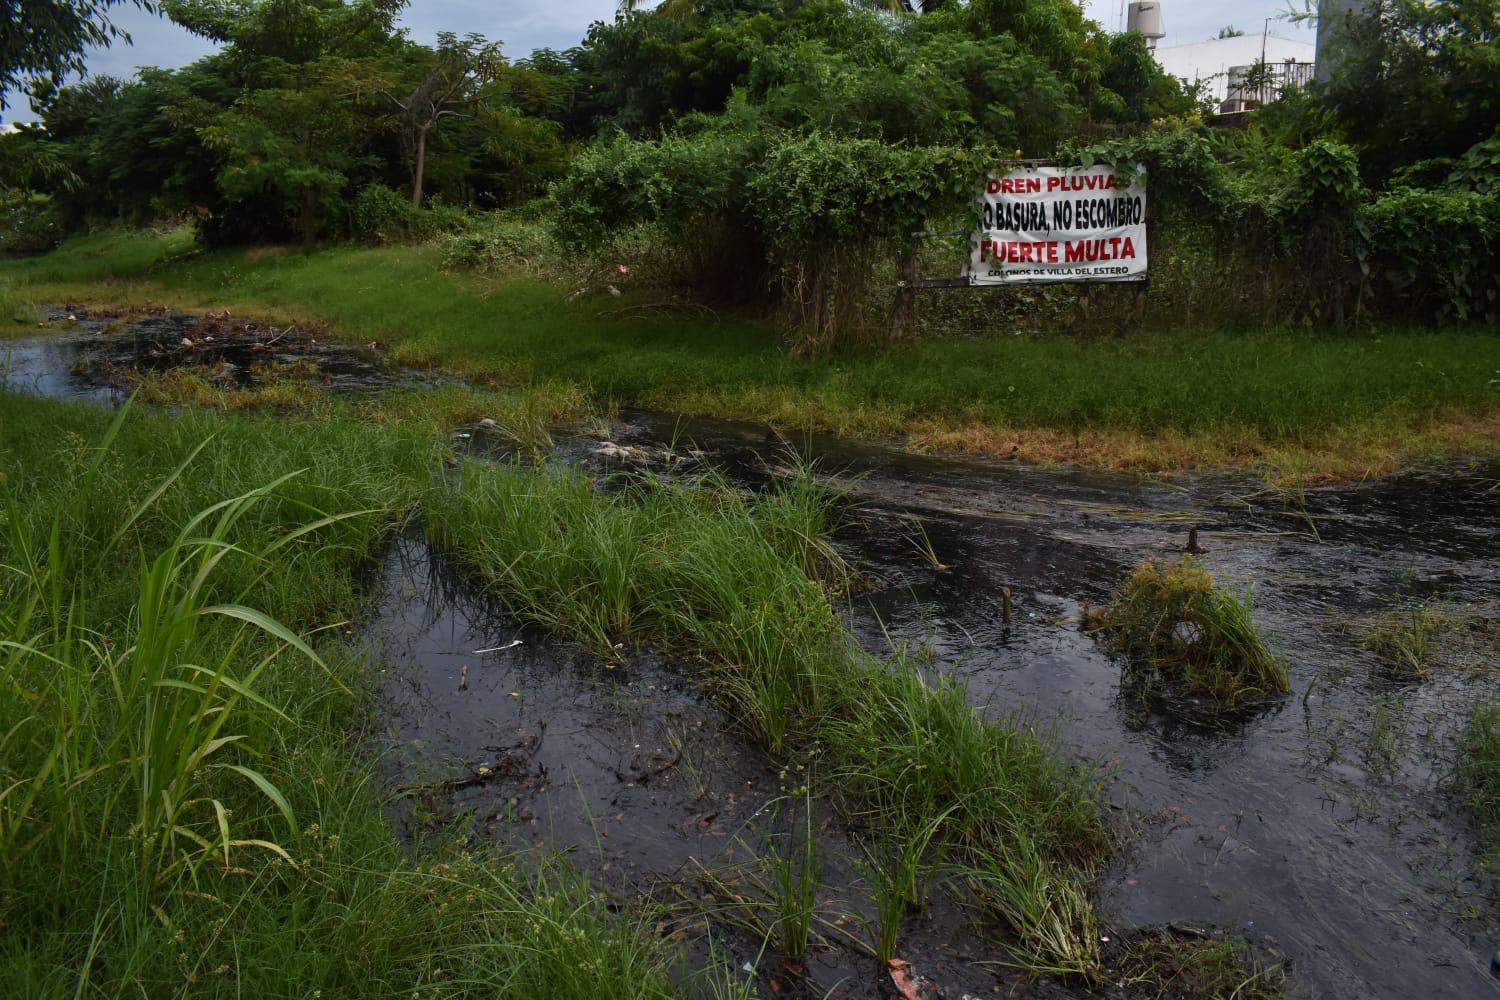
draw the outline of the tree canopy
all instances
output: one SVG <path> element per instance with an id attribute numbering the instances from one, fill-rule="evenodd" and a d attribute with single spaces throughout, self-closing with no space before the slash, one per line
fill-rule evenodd
<path id="1" fill-rule="evenodd" d="M 87 46 L 107 46 L 116 39 L 129 40 L 128 36 L 114 25 L 109 15 L 111 9 L 127 2 L 146 10 L 156 9 L 151 0 L 3 0 L 5 30 L 0 31 L 0 108 L 5 107 L 5 93 L 14 90 L 28 90 L 35 86 L 57 86 L 67 74 L 85 71 L 84 54 Z"/>

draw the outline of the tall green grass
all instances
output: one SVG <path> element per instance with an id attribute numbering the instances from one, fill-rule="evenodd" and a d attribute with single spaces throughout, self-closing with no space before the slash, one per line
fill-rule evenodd
<path id="1" fill-rule="evenodd" d="M 1500 710 L 1490 704 L 1474 711 L 1460 737 L 1454 789 L 1467 806 L 1482 840 L 1490 854 L 1500 853 Z"/>
<path id="2" fill-rule="evenodd" d="M 1089 773 L 1063 761 L 1053 740 L 1016 719 L 988 722 L 979 719 L 955 681 L 925 674 L 905 657 L 881 660 L 858 650 L 830 599 L 828 583 L 840 580 L 841 567 L 824 539 L 830 523 L 830 498 L 805 475 L 759 495 L 744 494 L 713 480 L 667 484 L 645 477 L 616 492 L 603 492 L 584 477 L 470 463 L 457 470 L 453 490 L 434 495 L 427 512 L 429 533 L 507 600 L 512 613 L 609 654 L 617 643 L 648 643 L 703 662 L 711 688 L 743 729 L 779 760 L 812 762 L 845 817 L 886 843 L 914 845 L 929 865 L 1009 869 L 1011 844 L 1024 840 L 1061 880 L 1084 884 L 1108 845 Z M 994 910 L 1022 934 L 1028 933 L 1024 915 L 1001 898 Z M 1069 970 L 1092 975 L 1092 957 Z"/>
<path id="3" fill-rule="evenodd" d="M 217 567 L 238 548 L 232 539 L 237 524 L 280 483 L 210 506 L 182 526 L 173 541 L 139 567 L 137 606 L 128 643 L 86 624 L 88 564 L 118 557 L 121 539 L 196 456 L 196 450 L 107 538 L 85 551 L 65 539 L 59 511 L 43 537 L 30 536 L 19 500 L 8 491 L 3 497 L 8 533 L 8 595 L 0 617 L 0 671 L 8 681 L 9 718 L 17 720 L 5 734 L 8 764 L 34 760 L 32 768 L 12 772 L 0 798 L 0 870 L 8 874 L 45 856 L 63 870 L 94 836 L 101 817 L 126 816 L 142 883 L 154 889 L 183 875 L 194 876 L 207 860 L 230 865 L 232 849 L 261 848 L 290 861 L 287 850 L 271 839 L 237 836 L 215 787 L 226 778 L 241 777 L 263 796 L 294 830 L 295 821 L 284 793 L 234 752 L 247 735 L 235 731 L 246 709 L 260 709 L 291 722 L 257 690 L 262 676 L 288 649 L 326 672 L 326 667 L 305 641 L 271 616 L 240 603 L 213 603 L 209 596 Z M 279 548 L 333 520 L 327 517 L 274 541 L 254 558 L 272 560 Z M 85 472 L 84 490 L 99 467 L 102 450 Z M 263 654 L 255 639 L 273 640 Z"/>
<path id="4" fill-rule="evenodd" d="M 0 978 L 10 995 L 410 995 L 413 991 L 578 997 L 670 995 L 669 952 L 649 935 L 639 915 L 621 914 L 562 868 L 475 851 L 445 838 L 408 852 L 383 818 L 367 752 L 357 744 L 368 685 L 367 664 L 344 642 L 308 634 L 334 630 L 353 609 L 353 575 L 428 487 L 434 454 L 429 428 L 372 428 L 345 418 L 312 425 L 187 414 L 123 413 L 115 425 L 103 410 L 0 396 L 0 925 Z"/>
<path id="5" fill-rule="evenodd" d="M 35 332 L 35 328 L 42 318 L 41 312 L 28 295 L 22 293 L 13 281 L 0 278 L 0 338 L 13 335 L 20 336 Z M 3 361 L 3 352 L 0 352 L 0 361 Z"/>

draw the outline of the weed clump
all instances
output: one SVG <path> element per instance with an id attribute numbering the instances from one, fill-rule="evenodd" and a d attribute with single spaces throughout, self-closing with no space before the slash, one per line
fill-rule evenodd
<path id="1" fill-rule="evenodd" d="M 1492 851 L 1500 844 L 1500 708 L 1488 706 L 1475 711 L 1459 740 L 1457 768 L 1454 785 L 1456 793 L 1464 800 L 1470 811 L 1480 837 Z"/>
<path id="2" fill-rule="evenodd" d="M 31 300 L 21 294 L 7 281 L 0 281 L 0 337 L 12 332 L 19 334 L 30 333 L 42 320 L 42 313 Z"/>
<path id="3" fill-rule="evenodd" d="M 1377 655 L 1388 671 L 1400 679 L 1422 681 L 1430 679 L 1435 668 L 1455 668 L 1473 673 L 1483 669 L 1500 649 L 1500 624 L 1469 609 L 1446 602 L 1423 602 L 1398 605 L 1369 626 L 1362 640 L 1363 645 Z"/>
<path id="4" fill-rule="evenodd" d="M 315 412 L 327 406 L 328 396 L 317 387 L 277 377 L 270 378 L 261 386 L 249 388 L 226 384 L 222 374 L 210 368 L 197 367 L 172 369 L 161 373 L 132 371 L 125 374 L 123 380 L 143 403 L 169 407 L 181 406 L 223 411 L 267 410 Z"/>
<path id="5" fill-rule="evenodd" d="M 711 690 L 747 734 L 779 761 L 816 761 L 845 820 L 871 833 L 881 915 L 877 949 L 891 954 L 902 908 L 920 905 L 919 881 L 937 864 L 978 872 L 975 897 L 1022 941 L 1018 965 L 1094 978 L 1098 959 L 1085 943 L 1094 925 L 1085 886 L 1109 844 L 1090 770 L 1064 761 L 1054 740 L 1018 719 L 990 723 L 976 714 L 956 680 L 924 674 L 909 657 L 878 658 L 858 649 L 829 597 L 849 575 L 828 541 L 831 499 L 806 475 L 759 495 L 744 494 L 716 478 L 665 484 L 645 476 L 618 490 L 602 491 L 582 477 L 467 462 L 458 468 L 456 489 L 436 493 L 426 505 L 429 535 L 507 601 L 511 614 L 615 657 L 621 644 L 646 643 L 701 662 Z M 800 901 L 800 882 L 785 868 L 782 896 Z M 800 922 L 787 950 L 803 946 Z"/>
<path id="6" fill-rule="evenodd" d="M 1434 651 L 1435 634 L 1441 625 L 1438 617 L 1428 605 L 1420 604 L 1405 608 L 1394 609 L 1373 626 L 1363 640 L 1364 645 L 1379 656 L 1382 661 L 1402 676 L 1418 680 L 1428 680 Z"/>
<path id="7" fill-rule="evenodd" d="M 1175 997 L 1193 997 L 1205 1000 L 1277 1000 L 1285 995 L 1286 985 L 1284 962 L 1267 963 L 1242 937 L 1225 934 L 1179 934 L 1170 929 L 1155 929 L 1136 935 L 1126 946 L 1120 962 L 1121 981 L 1142 995 L 1154 998 Z"/>
<path id="8" fill-rule="evenodd" d="M 1079 977 L 1087 982 L 1094 981 L 1101 966 L 1099 921 L 1083 885 L 1063 868 L 1048 862 L 1023 835 L 1001 853 L 999 860 L 966 870 L 962 876 L 989 910 L 1003 918 L 1016 936 L 1007 965 L 1032 973 Z"/>
<path id="9" fill-rule="evenodd" d="M 1109 634 L 1112 648 L 1128 656 L 1128 670 L 1148 673 L 1146 680 L 1176 693 L 1206 697 L 1228 709 L 1246 700 L 1289 691 L 1287 666 L 1267 648 L 1251 620 L 1248 591 L 1243 601 L 1214 584 L 1206 568 L 1188 556 L 1179 563 L 1145 562 L 1134 569 L 1116 591 L 1109 606 L 1091 617 L 1091 623 Z"/>
<path id="10" fill-rule="evenodd" d="M 421 989 L 495 996 L 672 997 L 671 948 L 636 910 L 620 910 L 560 864 L 462 850 L 458 842 L 400 843 L 383 813 L 373 762 L 351 750 L 373 674 L 358 652 L 345 643 L 303 639 L 304 632 L 344 619 L 359 606 L 355 574 L 425 491 L 436 450 L 427 432 L 404 425 L 374 429 L 344 417 L 310 423 L 202 413 L 119 411 L 0 394 L 0 821 L 0 979 L 10 995 L 410 995 Z"/>

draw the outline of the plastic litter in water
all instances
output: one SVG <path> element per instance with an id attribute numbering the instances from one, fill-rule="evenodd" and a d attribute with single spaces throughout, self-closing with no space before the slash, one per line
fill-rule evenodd
<path id="1" fill-rule="evenodd" d="M 503 651 L 522 645 L 524 641 L 516 639 L 504 645 L 472 651 L 471 655 L 478 655 Z"/>

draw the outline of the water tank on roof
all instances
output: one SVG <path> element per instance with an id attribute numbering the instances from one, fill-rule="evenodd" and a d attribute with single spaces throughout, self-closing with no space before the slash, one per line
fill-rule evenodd
<path id="1" fill-rule="evenodd" d="M 1166 35 L 1161 26 L 1161 2 L 1132 2 L 1127 7 L 1127 31 L 1141 33 L 1147 40 L 1149 45 L 1154 48 L 1157 41 Z"/>

